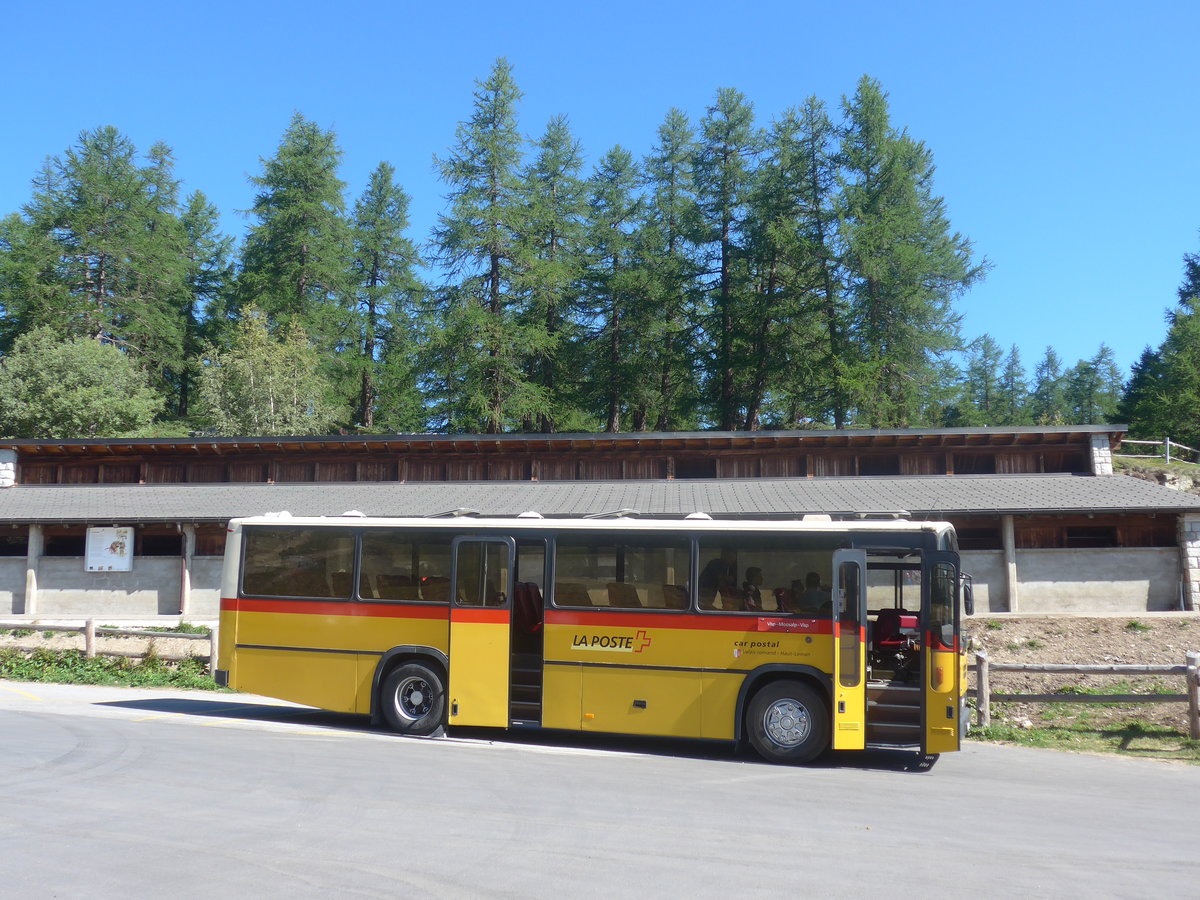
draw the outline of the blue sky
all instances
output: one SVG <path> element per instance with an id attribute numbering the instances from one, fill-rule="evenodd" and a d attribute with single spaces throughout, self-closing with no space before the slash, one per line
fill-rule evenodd
<path id="1" fill-rule="evenodd" d="M 451 146 L 456 125 L 471 112 L 471 90 L 499 55 L 509 58 L 525 97 L 520 116 L 526 134 L 537 137 L 552 114 L 565 113 L 593 162 L 615 143 L 644 154 L 667 110 L 676 105 L 698 120 L 719 87 L 738 87 L 755 105 L 762 124 L 813 93 L 834 107 L 864 73 L 878 79 L 890 94 L 893 120 L 932 148 L 951 221 L 993 265 L 987 279 L 958 302 L 966 339 L 988 331 L 1005 348 L 1016 343 L 1030 372 L 1050 343 L 1069 365 L 1107 343 L 1124 369 L 1164 336 L 1163 311 L 1174 302 L 1185 252 L 1200 252 L 1200 124 L 1195 39 L 1200 30 L 1200 4 L 1078 2 L 899 3 L 717 2 L 498 3 L 270 2 L 212 0 L 204 4 L 62 0 L 57 4 L 6 3 L 0 50 L 8 74 L 0 151 L 0 215 L 17 210 L 29 197 L 31 179 L 44 157 L 65 152 L 81 130 L 112 123 L 144 150 L 157 139 L 173 146 L 185 192 L 200 188 L 222 211 L 225 230 L 241 236 L 260 158 L 272 155 L 294 110 L 335 131 L 345 152 L 343 171 L 352 203 L 378 161 L 389 160 L 412 198 L 413 238 L 424 241 L 444 202 L 431 160 Z"/>

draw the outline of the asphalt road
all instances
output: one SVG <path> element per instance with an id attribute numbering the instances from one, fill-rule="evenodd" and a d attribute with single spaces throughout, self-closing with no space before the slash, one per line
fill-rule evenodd
<path id="1" fill-rule="evenodd" d="M 942 758 L 931 771 L 920 771 L 904 755 L 844 755 L 810 768 L 773 767 L 719 745 L 474 732 L 430 740 L 398 738 L 372 729 L 363 721 L 239 695 L 0 683 L 0 896 L 104 898 L 167 894 L 183 897 L 724 897 L 1195 897 L 1200 885 L 1200 767 L 981 745 Z"/>

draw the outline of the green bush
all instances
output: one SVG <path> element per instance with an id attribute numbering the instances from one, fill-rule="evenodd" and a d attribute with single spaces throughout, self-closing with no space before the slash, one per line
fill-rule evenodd
<path id="1" fill-rule="evenodd" d="M 168 663 L 152 652 L 142 661 L 121 657 L 106 657 L 86 658 L 82 651 L 74 650 L 56 651 L 40 648 L 27 653 L 14 648 L 2 648 L 0 652 L 0 678 L 20 681 L 123 686 L 188 688 L 215 690 L 216 684 L 207 673 L 205 661 L 196 659 Z"/>

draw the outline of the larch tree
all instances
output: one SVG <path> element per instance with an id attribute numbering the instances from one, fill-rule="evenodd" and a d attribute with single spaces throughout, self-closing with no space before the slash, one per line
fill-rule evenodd
<path id="1" fill-rule="evenodd" d="M 590 257 L 585 279 L 588 299 L 586 372 L 590 386 L 591 407 L 607 433 L 645 428 L 645 416 L 639 418 L 634 411 L 644 409 L 653 401 L 644 394 L 654 383 L 647 383 L 645 368 L 660 311 L 647 306 L 642 274 L 636 266 L 635 234 L 643 206 L 636 193 L 639 174 L 631 153 L 617 145 L 600 160 L 589 182 L 588 216 Z"/>
<path id="2" fill-rule="evenodd" d="M 424 292 L 415 268 L 422 263 L 415 245 L 407 236 L 410 198 L 395 180 L 395 167 L 382 161 L 370 175 L 368 186 L 354 208 L 352 220 L 354 295 L 357 303 L 359 327 L 357 361 L 359 372 L 355 420 L 364 430 L 375 430 L 378 411 L 380 420 L 391 427 L 412 430 L 422 427 L 418 346 L 426 328 L 423 305 Z M 381 394 L 381 383 L 387 383 L 387 394 Z"/>
<path id="3" fill-rule="evenodd" d="M 235 295 L 235 313 L 252 304 L 267 316 L 272 328 L 293 321 L 303 330 L 320 354 L 322 370 L 339 383 L 339 389 L 347 399 L 357 393 L 354 360 L 359 330 L 351 300 L 350 270 L 351 252 L 350 230 L 345 215 L 345 184 L 338 175 L 342 154 L 334 133 L 295 113 L 273 157 L 261 160 L 262 174 L 249 179 L 257 191 L 250 213 L 255 220 L 245 239 Z"/>
<path id="4" fill-rule="evenodd" d="M 543 354 L 552 342 L 541 322 L 524 321 L 520 315 L 521 236 L 526 214 L 521 173 L 524 141 L 518 127 L 517 106 L 522 96 L 507 61 L 499 58 L 487 79 L 477 83 L 471 117 L 458 126 L 455 143 L 446 157 L 435 161 L 448 188 L 446 212 L 440 216 L 432 238 L 436 256 L 449 275 L 441 294 L 441 325 L 438 339 L 444 427 L 451 430 L 497 433 L 519 427 L 545 409 L 550 399 L 541 385 L 527 375 L 526 360 Z"/>
<path id="5" fill-rule="evenodd" d="M 525 361 L 526 378 L 545 399 L 539 410 L 529 412 L 523 424 L 524 430 L 543 433 L 587 429 L 579 407 L 577 369 L 573 364 L 571 349 L 576 344 L 580 282 L 584 266 L 586 187 L 582 177 L 583 153 L 564 116 L 553 116 L 541 138 L 534 145 L 534 156 L 522 173 L 522 198 L 526 212 L 517 239 L 516 263 L 513 281 L 516 295 L 517 320 L 521 327 L 540 336 Z"/>
<path id="6" fill-rule="evenodd" d="M 175 405 L 180 374 L 185 365 L 185 332 L 183 312 L 187 296 L 186 236 L 179 218 L 178 191 L 170 149 L 155 143 L 142 163 L 132 142 L 110 126 L 82 132 L 77 143 L 61 156 L 49 159 L 34 183 L 34 193 L 22 216 L 7 219 L 0 238 L 9 249 L 0 265 L 0 285 L 7 333 L 12 336 L 46 325 L 62 338 L 80 335 L 117 346 L 151 375 L 155 387 Z"/>
<path id="7" fill-rule="evenodd" d="M 752 315 L 748 274 L 743 255 L 747 209 L 762 138 L 754 124 L 753 106 L 740 91 L 723 87 L 701 121 L 694 166 L 696 193 L 702 226 L 701 241 L 708 282 L 708 337 L 712 347 L 708 391 L 712 422 L 724 431 L 738 427 L 745 412 L 736 391 L 739 343 Z"/>
<path id="8" fill-rule="evenodd" d="M 933 193 L 934 164 L 928 148 L 891 125 L 886 95 L 878 83 L 864 76 L 853 98 L 844 101 L 846 119 L 842 147 L 845 178 L 842 224 L 855 311 L 854 328 L 860 362 L 858 410 L 861 423 L 874 427 L 903 427 L 921 424 L 924 395 L 937 379 L 935 361 L 958 345 L 957 320 L 952 301 L 983 274 L 984 265 L 973 261 L 969 240 L 950 230 L 943 199 Z"/>
<path id="9" fill-rule="evenodd" d="M 693 249 L 701 227 L 695 192 L 695 131 L 684 113 L 672 108 L 657 131 L 657 142 L 642 163 L 643 212 L 635 236 L 640 302 L 657 313 L 646 332 L 644 365 L 647 373 L 643 391 L 631 410 L 631 426 L 636 430 L 647 428 L 657 431 L 696 428 L 699 392 L 697 348 L 700 342 L 698 275 L 700 267 Z"/>

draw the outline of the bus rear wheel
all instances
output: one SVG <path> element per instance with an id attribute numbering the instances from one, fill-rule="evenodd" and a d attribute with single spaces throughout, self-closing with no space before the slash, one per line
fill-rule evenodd
<path id="1" fill-rule="evenodd" d="M 829 715 L 823 699 L 812 687 L 797 681 L 775 681 L 760 689 L 751 699 L 747 714 L 747 730 L 752 746 L 765 759 L 772 762 L 797 764 L 809 762 L 825 750 L 829 742 Z"/>
<path id="2" fill-rule="evenodd" d="M 427 665 L 415 662 L 401 665 L 390 671 L 384 680 L 380 694 L 380 703 L 382 714 L 390 727 L 401 734 L 421 736 L 431 735 L 444 724 L 445 704 L 445 688 L 443 679 L 439 673 Z"/>

